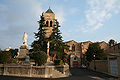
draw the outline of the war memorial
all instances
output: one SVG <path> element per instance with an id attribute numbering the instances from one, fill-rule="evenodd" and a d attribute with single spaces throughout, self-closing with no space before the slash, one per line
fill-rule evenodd
<path id="1" fill-rule="evenodd" d="M 30 61 L 29 50 L 29 48 L 27 44 L 27 33 L 25 32 L 23 36 L 23 40 L 21 46 L 20 45 L 20 50 L 17 56 L 16 57 L 17 61 L 18 60 L 16 64 L 4 64 L 0 65 L 0 75 L 11 76 L 27 77 L 31 77 L 46 78 L 53 78 L 68 77 L 71 75 L 69 71 L 69 65 L 66 63 L 65 63 L 61 65 L 54 65 L 54 63 L 50 58 L 50 41 L 47 42 L 46 47 L 47 60 L 45 64 L 43 65 L 34 65 L 35 62 L 33 60 L 33 65 Z M 46 25 L 45 26 L 47 27 L 44 27 L 45 31 L 43 32 L 47 33 L 45 35 L 46 38 L 49 38 L 53 32 L 55 21 L 55 15 L 51 9 L 50 8 L 44 13 L 43 13 L 45 21 L 44 21 Z"/>

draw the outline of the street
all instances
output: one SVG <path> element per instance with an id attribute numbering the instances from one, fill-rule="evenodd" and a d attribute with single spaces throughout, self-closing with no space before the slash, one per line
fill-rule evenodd
<path id="1" fill-rule="evenodd" d="M 112 77 L 112 76 L 97 72 L 91 71 L 92 70 L 80 69 L 72 69 L 70 70 L 72 74 L 73 75 L 67 78 L 51 79 L 47 79 L 35 78 L 30 78 L 18 77 L 14 77 L 4 76 L 0 76 L 0 80 L 119 80 L 115 77 Z"/>

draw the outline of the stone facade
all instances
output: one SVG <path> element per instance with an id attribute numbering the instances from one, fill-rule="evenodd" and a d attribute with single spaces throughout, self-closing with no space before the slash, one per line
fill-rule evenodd
<path id="1" fill-rule="evenodd" d="M 107 73 L 108 75 L 108 60 L 95 60 L 95 64 L 94 61 L 91 61 L 89 67 L 89 69 L 94 70 L 95 70 L 94 67 L 96 67 L 96 71 L 104 73 Z"/>
<path id="2" fill-rule="evenodd" d="M 118 53 L 115 54 L 114 52 L 114 54 L 110 53 L 108 55 L 108 68 L 109 74 L 115 76 L 120 77 L 120 54 Z"/>
<path id="3" fill-rule="evenodd" d="M 110 75 L 111 73 L 111 75 L 120 77 L 120 43 L 117 44 L 109 46 L 106 50 L 106 52 L 108 56 L 108 70 Z"/>
<path id="4" fill-rule="evenodd" d="M 55 15 L 50 8 L 44 13 L 44 16 L 46 27 L 44 27 L 46 34 L 45 33 L 46 38 L 50 37 L 51 33 L 52 35 L 52 30 L 54 27 Z"/>
<path id="5" fill-rule="evenodd" d="M 70 41 L 64 42 L 69 46 L 69 50 L 67 52 L 65 49 L 65 51 L 69 56 L 70 54 L 70 66 L 73 67 L 79 67 L 83 65 L 81 64 L 83 64 L 85 60 L 84 59 L 85 56 L 84 56 L 90 44 L 94 43 L 90 41 L 82 42 L 79 43 L 73 40 L 72 40 Z M 105 50 L 108 49 L 108 44 L 106 42 L 102 41 L 103 42 L 98 42 L 102 50 L 103 49 Z"/>
<path id="6" fill-rule="evenodd" d="M 106 49 L 106 53 L 110 54 L 109 53 L 115 54 L 113 53 L 120 53 L 120 43 L 116 44 L 112 46 L 110 46 Z"/>
<path id="7" fill-rule="evenodd" d="M 71 41 L 65 42 L 69 47 L 69 50 L 67 52 L 65 49 L 65 51 L 69 56 L 70 54 L 70 66 L 73 67 L 79 67 L 80 65 L 80 52 L 81 54 L 80 50 L 80 46 L 76 41 L 72 40 Z"/>

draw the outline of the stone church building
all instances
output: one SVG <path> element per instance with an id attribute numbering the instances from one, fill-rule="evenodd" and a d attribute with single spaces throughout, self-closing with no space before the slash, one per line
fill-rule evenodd
<path id="1" fill-rule="evenodd" d="M 65 53 L 67 53 L 70 57 L 70 66 L 73 67 L 82 67 L 80 66 L 84 63 L 82 62 L 86 60 L 82 60 L 84 59 L 84 55 L 86 52 L 88 48 L 89 44 L 93 43 L 90 41 L 84 42 L 80 42 L 80 43 L 73 40 L 72 40 L 70 41 L 64 42 L 69 46 L 69 50 L 67 52 L 65 49 Z M 51 9 L 49 8 L 44 14 L 44 16 L 46 27 L 44 27 L 46 34 L 45 36 L 47 37 L 45 38 L 49 38 L 52 33 L 52 29 L 54 28 L 55 16 L 55 15 Z M 99 42 L 102 49 L 106 49 L 108 45 L 106 42 Z"/>
<path id="2" fill-rule="evenodd" d="M 85 56 L 84 56 L 89 46 L 89 44 L 90 44 L 94 43 L 90 41 L 82 42 L 80 42 L 80 43 L 73 40 L 65 42 L 69 47 L 69 49 L 67 52 L 65 49 L 65 51 L 69 56 L 70 54 L 70 66 L 73 67 L 81 67 L 83 63 L 84 65 L 85 63 Z M 102 41 L 103 42 L 99 42 L 99 44 L 101 48 L 102 49 L 106 50 L 108 48 L 108 44 L 106 42 Z"/>
<path id="3" fill-rule="evenodd" d="M 51 9 L 49 8 L 44 14 L 44 16 L 46 27 L 44 27 L 46 33 L 45 37 L 46 35 L 46 38 L 49 38 L 52 33 L 52 30 L 54 27 L 55 15 Z"/>

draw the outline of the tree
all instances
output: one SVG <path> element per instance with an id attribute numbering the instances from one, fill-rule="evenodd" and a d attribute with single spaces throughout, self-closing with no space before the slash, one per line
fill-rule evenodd
<path id="1" fill-rule="evenodd" d="M 11 55 L 12 59 L 13 58 L 16 56 L 17 56 L 18 49 L 10 49 L 9 51 Z"/>
<path id="2" fill-rule="evenodd" d="M 50 51 L 51 55 L 54 55 L 54 58 L 57 57 L 55 58 L 62 59 L 64 54 L 64 49 L 67 48 L 67 47 L 63 41 L 62 38 L 60 30 L 59 31 L 60 26 L 58 21 L 57 20 L 56 18 L 55 21 L 55 22 L 53 31 L 49 39 L 49 40 L 53 42 L 49 45 L 52 45 L 50 47 Z"/>
<path id="3" fill-rule="evenodd" d="M 1 51 L 0 54 L 0 63 L 4 64 L 11 63 L 12 59 L 11 57 L 11 53 L 8 51 Z"/>
<path id="4" fill-rule="evenodd" d="M 35 36 L 36 40 L 32 43 L 31 48 L 32 46 L 32 50 L 29 51 L 33 51 L 30 53 L 34 53 L 30 55 L 32 59 L 33 58 L 36 62 L 37 64 L 38 62 L 40 66 L 42 62 L 40 63 L 41 62 L 37 59 L 41 59 L 39 58 L 38 57 L 43 57 L 39 55 L 38 56 L 39 52 L 41 55 L 41 52 L 40 51 L 48 52 L 47 51 L 47 42 L 50 41 L 51 41 L 50 46 L 50 54 L 54 56 L 55 57 L 59 58 L 59 59 L 63 58 L 62 54 L 64 53 L 64 48 L 66 48 L 66 46 L 62 39 L 61 33 L 59 29 L 60 26 L 58 21 L 55 19 L 54 22 L 55 20 L 54 24 L 55 23 L 53 30 L 52 28 L 53 31 L 50 37 L 48 38 L 45 37 L 46 32 L 45 34 L 45 28 L 43 27 L 47 27 L 46 26 L 44 18 L 44 17 L 43 13 L 41 17 L 40 16 L 41 20 L 37 21 L 39 22 L 39 28 L 37 33 L 35 33 Z M 43 59 L 44 60 L 46 59 L 47 58 Z M 36 55 L 37 57 L 35 57 Z M 44 61 L 42 61 L 44 62 L 46 61 Z"/>
<path id="5" fill-rule="evenodd" d="M 111 39 L 109 42 L 109 46 L 111 46 L 115 45 L 115 40 Z"/>
<path id="6" fill-rule="evenodd" d="M 35 39 L 37 40 L 33 41 L 33 42 L 31 46 L 32 48 L 31 52 L 32 51 L 31 53 L 33 54 L 29 57 L 33 58 L 38 65 L 41 65 L 45 63 L 47 59 L 46 56 L 47 56 L 45 52 L 47 51 L 46 47 L 47 49 L 47 42 L 45 38 L 45 31 L 44 26 L 45 28 L 45 24 L 44 21 L 45 23 L 43 12 L 42 15 L 39 17 L 42 18 L 38 21 L 39 25 L 39 28 L 37 33 L 35 33 Z"/>
<path id="7" fill-rule="evenodd" d="M 47 59 L 47 56 L 45 52 L 43 51 L 38 51 L 33 53 L 33 57 L 35 61 L 38 65 L 39 66 L 40 66 L 46 63 Z"/>
<path id="8" fill-rule="evenodd" d="M 39 51 L 40 50 L 46 52 L 47 42 L 46 44 L 45 33 L 45 28 L 44 30 L 45 25 L 44 20 L 45 22 L 43 12 L 41 18 L 40 16 L 41 20 L 38 21 L 39 25 L 39 28 L 37 33 L 35 33 L 35 36 L 36 40 L 32 43 L 31 47 L 33 48 L 33 51 Z"/>
<path id="9" fill-rule="evenodd" d="M 94 58 L 93 56 L 93 55 L 97 56 L 95 58 L 97 60 L 101 60 L 106 59 L 106 54 L 105 54 L 103 49 L 101 49 L 99 43 L 92 43 L 94 44 L 90 44 L 86 53 L 86 57 L 87 61 L 91 62 Z"/>

